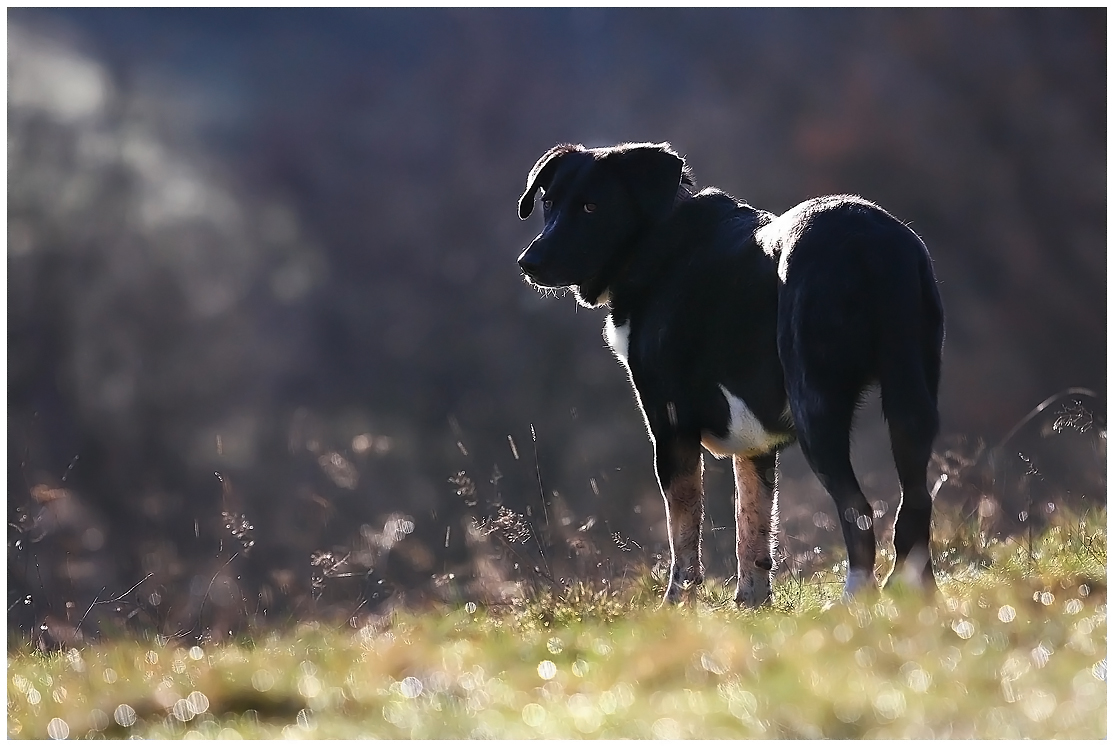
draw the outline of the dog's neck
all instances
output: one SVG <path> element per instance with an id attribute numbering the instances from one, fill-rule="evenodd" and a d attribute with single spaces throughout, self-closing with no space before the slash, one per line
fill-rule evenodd
<path id="1" fill-rule="evenodd" d="M 606 306 L 614 312 L 613 287 L 626 285 L 623 280 L 629 276 L 638 259 L 634 253 L 627 253 L 615 272 L 608 286 L 604 288 L 600 295 L 596 300 L 596 305 Z M 676 193 L 673 206 L 674 210 L 695 197 L 699 190 L 689 173 L 684 175 Z M 635 247 L 644 242 L 645 234 L 637 237 L 630 243 Z"/>
<path id="2" fill-rule="evenodd" d="M 632 248 L 624 254 L 624 259 L 609 276 L 608 283 L 598 299 L 598 304 L 607 304 L 618 324 L 627 319 L 633 308 L 639 305 L 639 300 L 675 262 L 689 252 L 700 251 L 678 227 L 685 224 L 681 214 L 694 211 L 712 221 L 744 221 L 752 232 L 771 220 L 772 215 L 739 202 L 719 190 L 710 189 L 699 192 L 693 183 L 683 182 L 679 187 L 670 216 L 650 227 L 632 242 Z"/>

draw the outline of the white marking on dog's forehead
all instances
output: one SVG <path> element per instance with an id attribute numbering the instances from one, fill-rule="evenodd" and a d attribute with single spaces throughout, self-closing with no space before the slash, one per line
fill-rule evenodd
<path id="1" fill-rule="evenodd" d="M 614 322 L 612 314 L 609 314 L 606 319 L 603 333 L 606 341 L 610 347 L 620 360 L 626 363 L 628 359 L 629 347 L 630 325 L 630 321 L 626 321 L 621 325 L 617 327 Z"/>
<path id="2" fill-rule="evenodd" d="M 758 419 L 742 399 L 730 393 L 723 384 L 719 385 L 729 407 L 728 434 L 722 438 L 706 432 L 702 432 L 702 443 L 714 456 L 743 455 L 765 453 L 788 441 L 790 437 L 784 434 L 772 434 L 766 431 Z"/>

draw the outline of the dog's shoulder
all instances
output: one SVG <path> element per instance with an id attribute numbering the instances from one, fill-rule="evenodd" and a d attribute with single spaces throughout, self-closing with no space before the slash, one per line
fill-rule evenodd
<path id="1" fill-rule="evenodd" d="M 772 215 L 754 208 L 715 188 L 706 188 L 695 194 L 678 200 L 670 214 L 666 216 L 646 235 L 623 275 L 613 288 L 617 296 L 639 297 L 664 292 L 664 285 L 687 287 L 698 281 L 702 285 L 719 276 L 726 267 L 736 267 L 742 258 L 764 259 L 753 239 L 756 230 L 773 219 Z"/>
<path id="2" fill-rule="evenodd" d="M 706 187 L 687 199 L 678 201 L 670 218 L 674 221 L 683 223 L 713 225 L 718 222 L 736 217 L 762 213 L 754 208 L 738 200 L 728 193 L 714 187 Z"/>
<path id="3" fill-rule="evenodd" d="M 751 206 L 716 188 L 706 188 L 689 198 L 678 201 L 672 213 L 661 226 L 662 230 L 650 241 L 658 241 L 674 249 L 688 253 L 698 252 L 708 255 L 738 250 L 748 243 L 758 229 L 773 220 L 774 216 Z"/>

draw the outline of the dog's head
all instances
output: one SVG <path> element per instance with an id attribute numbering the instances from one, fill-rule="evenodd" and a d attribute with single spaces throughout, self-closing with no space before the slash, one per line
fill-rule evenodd
<path id="1" fill-rule="evenodd" d="M 646 229 L 669 214 L 681 183 L 693 184 L 684 160 L 667 143 L 653 144 L 641 143 L 591 149 L 579 145 L 561 144 L 550 149 L 536 163 L 527 177 L 527 187 L 519 202 L 519 217 L 524 220 L 532 213 L 536 195 L 540 190 L 545 226 L 517 260 L 529 280 L 544 288 L 574 287 L 578 302 L 591 307 L 605 302 L 607 287 L 626 260 L 632 243 Z"/>

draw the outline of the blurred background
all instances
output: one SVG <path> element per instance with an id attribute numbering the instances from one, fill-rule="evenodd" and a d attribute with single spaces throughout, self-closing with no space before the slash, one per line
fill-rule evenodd
<path id="1" fill-rule="evenodd" d="M 939 506 L 998 534 L 1106 501 L 1106 9 L 1078 10 L 266 10 L 12 9 L 8 11 L 8 639 L 48 646 L 130 629 L 203 640 L 313 617 L 353 619 L 421 599 L 497 600 L 553 579 L 605 579 L 661 562 L 666 535 L 649 442 L 625 375 L 601 339 L 602 312 L 534 292 L 521 279 L 514 259 L 541 226 L 517 220 L 515 205 L 533 162 L 555 142 L 671 141 L 698 179 L 775 214 L 820 193 L 858 192 L 910 224 L 932 251 L 947 315 L 940 447 L 930 474 Z M 794 448 L 783 457 L 783 573 L 801 573 L 844 552 L 828 500 Z M 878 517 L 892 517 L 899 494 L 876 402 L 866 404 L 853 455 Z M 707 566 L 714 577 L 733 574 L 730 464 L 708 460 Z"/>

